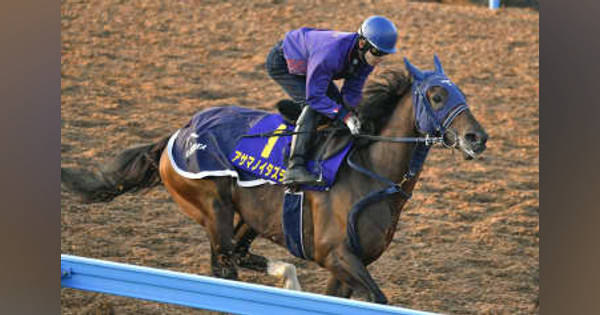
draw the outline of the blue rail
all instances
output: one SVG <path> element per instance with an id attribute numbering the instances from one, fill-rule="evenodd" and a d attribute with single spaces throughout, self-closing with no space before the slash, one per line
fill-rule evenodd
<path id="1" fill-rule="evenodd" d="M 68 255 L 61 255 L 61 287 L 104 293 L 217 311 L 244 314 L 311 314 L 432 314 L 413 310 L 309 293 L 286 290 L 265 286 L 183 273 Z"/>

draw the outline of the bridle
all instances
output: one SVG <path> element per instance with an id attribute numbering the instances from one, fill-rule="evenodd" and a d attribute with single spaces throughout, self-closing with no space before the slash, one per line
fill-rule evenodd
<path id="1" fill-rule="evenodd" d="M 356 137 L 378 142 L 403 143 L 415 143 L 416 147 L 411 158 L 409 169 L 404 175 L 400 184 L 396 184 L 391 180 L 384 177 L 356 164 L 351 158 L 356 151 L 355 147 L 347 157 L 347 161 L 350 167 L 366 175 L 392 186 L 401 186 L 408 180 L 413 178 L 420 171 L 429 150 L 433 145 L 438 144 L 448 148 L 457 148 L 458 144 L 458 135 L 456 131 L 449 127 L 457 116 L 469 108 L 465 103 L 453 105 L 453 107 L 440 124 L 437 118 L 433 115 L 428 116 L 434 120 L 435 129 L 432 136 L 429 132 L 423 132 L 418 126 L 418 122 L 415 118 L 415 127 L 422 136 L 420 137 L 396 137 L 360 134 L 356 135 Z M 415 103 L 415 99 L 419 102 L 428 102 L 424 104 L 429 112 L 434 113 L 422 90 L 418 88 L 414 90 L 422 97 L 413 98 L 413 108 L 420 105 Z M 408 199 L 411 195 L 403 191 L 401 187 L 396 187 L 394 190 L 403 194 Z M 454 139 L 453 143 L 448 143 L 445 136 L 446 133 L 451 133 Z"/>

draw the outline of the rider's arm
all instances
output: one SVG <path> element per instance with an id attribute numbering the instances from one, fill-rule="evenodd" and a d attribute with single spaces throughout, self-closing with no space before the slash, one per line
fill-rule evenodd
<path id="1" fill-rule="evenodd" d="M 327 89 L 333 78 L 333 74 L 332 67 L 327 64 L 327 60 L 309 60 L 308 64 L 306 84 L 306 99 L 309 106 L 318 112 L 330 118 L 335 119 L 339 114 L 342 109 L 341 105 L 330 99 L 327 95 Z"/>
<path id="2" fill-rule="evenodd" d="M 345 80 L 341 92 L 342 96 L 345 103 L 346 104 L 352 107 L 356 107 L 362 98 L 362 90 L 367 78 L 374 68 L 370 66 L 362 66 L 354 76 Z"/>

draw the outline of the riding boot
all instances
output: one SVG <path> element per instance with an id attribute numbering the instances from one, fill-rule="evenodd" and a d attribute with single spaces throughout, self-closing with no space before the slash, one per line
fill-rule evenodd
<path id="1" fill-rule="evenodd" d="M 319 114 L 307 105 L 305 105 L 300 115 L 296 124 L 295 133 L 292 137 L 291 150 L 288 166 L 283 182 L 285 184 L 309 184 L 318 185 L 320 184 L 319 177 L 306 170 L 307 155 L 313 130 L 316 126 L 318 115 Z"/>

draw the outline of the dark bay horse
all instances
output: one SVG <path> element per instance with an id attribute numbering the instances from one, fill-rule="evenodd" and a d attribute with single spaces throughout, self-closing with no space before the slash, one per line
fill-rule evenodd
<path id="1" fill-rule="evenodd" d="M 125 150 L 95 173 L 86 170 L 62 168 L 61 180 L 70 189 L 90 202 L 106 202 L 121 194 L 164 184 L 182 212 L 206 228 L 209 236 L 212 254 L 211 265 L 214 276 L 237 279 L 237 266 L 267 272 L 270 267 L 268 259 L 248 252 L 252 241 L 258 236 L 268 239 L 282 246 L 286 246 L 282 226 L 282 206 L 285 187 L 280 185 L 265 185 L 254 187 L 239 187 L 233 177 L 210 177 L 202 179 L 190 179 L 180 176 L 171 165 L 165 149 L 169 136 L 157 142 Z M 360 255 L 349 246 L 347 228 L 349 213 L 354 204 L 373 191 L 383 189 L 387 186 L 379 180 L 356 170 L 344 162 L 338 173 L 335 185 L 327 192 L 306 191 L 303 236 L 307 243 L 306 257 L 330 271 L 326 294 L 349 298 L 355 290 L 364 290 L 370 302 L 387 303 L 386 298 L 367 270 L 367 266 L 381 256 L 391 243 L 401 211 L 407 200 L 404 195 L 395 194 L 364 206 L 356 220 L 355 227 L 362 250 Z M 444 128 L 439 129 L 440 124 L 432 124 L 445 145 L 463 152 L 468 159 L 479 156 L 485 149 L 487 134 L 467 107 L 462 93 L 443 73 L 440 63 L 436 56 L 435 61 L 436 71 L 421 71 L 405 60 L 409 74 L 400 71 L 384 73 L 382 80 L 370 82 L 365 89 L 364 99 L 359 108 L 360 117 L 372 134 L 381 137 L 418 137 L 431 130 L 431 121 L 444 121 Z M 415 143 L 392 143 L 372 141 L 355 149 L 352 160 L 367 169 L 398 183 L 404 192 L 411 193 L 419 177 L 419 172 L 407 178 Z M 451 102 L 462 107 L 461 111 L 449 111 L 445 106 Z"/>

